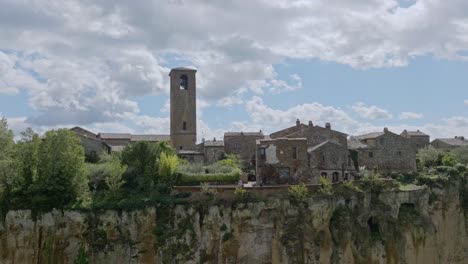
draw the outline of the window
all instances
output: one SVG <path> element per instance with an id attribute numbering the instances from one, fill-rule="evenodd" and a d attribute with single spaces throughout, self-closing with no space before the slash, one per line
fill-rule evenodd
<path id="1" fill-rule="evenodd" d="M 179 149 L 182 150 L 184 148 L 181 146 L 179 146 Z"/>
<path id="2" fill-rule="evenodd" d="M 339 181 L 339 173 L 337 172 L 333 172 L 332 175 L 332 180 L 334 183 Z"/>
<path id="3" fill-rule="evenodd" d="M 297 159 L 297 147 L 292 147 L 292 157 L 293 159 Z"/>
<path id="4" fill-rule="evenodd" d="M 180 90 L 187 90 L 188 86 L 188 79 L 186 75 L 181 75 L 180 78 L 179 82 L 180 84 Z"/>
<path id="5" fill-rule="evenodd" d="M 345 173 L 343 177 L 344 182 L 345 181 L 348 181 L 349 177 L 349 173 Z"/>
<path id="6" fill-rule="evenodd" d="M 402 152 L 400 151 L 398 151 L 397 154 L 398 157 L 401 157 L 402 156 Z"/>
<path id="7" fill-rule="evenodd" d="M 288 167 L 281 167 L 283 168 L 278 168 L 279 177 L 282 178 L 289 178 L 290 176 L 290 168 Z"/>
<path id="8" fill-rule="evenodd" d="M 321 175 L 321 177 L 323 177 L 327 178 L 327 173 L 326 172 L 322 172 Z"/>
<path id="9" fill-rule="evenodd" d="M 260 157 L 261 159 L 265 159 L 266 157 L 265 148 L 260 148 Z"/>
<path id="10" fill-rule="evenodd" d="M 187 126 L 185 120 L 182 125 L 183 129 L 182 127 L 183 130 L 187 130 Z"/>
<path id="11" fill-rule="evenodd" d="M 325 162 L 325 155 L 322 154 L 322 161 Z"/>
<path id="12" fill-rule="evenodd" d="M 369 158 L 373 158 L 374 156 L 373 152 L 369 152 Z"/>

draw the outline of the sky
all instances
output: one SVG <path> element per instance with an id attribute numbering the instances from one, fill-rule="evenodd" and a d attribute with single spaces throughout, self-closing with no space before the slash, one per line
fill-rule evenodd
<path id="1" fill-rule="evenodd" d="M 169 134 L 169 70 L 174 67 L 191 67 L 197 69 L 197 94 L 198 138 L 222 138 L 224 131 L 262 131 L 269 133 L 294 125 L 297 118 L 307 124 L 309 120 L 318 126 L 330 122 L 334 129 L 353 135 L 383 130 L 384 126 L 397 133 L 405 129 L 422 131 L 434 137 L 468 136 L 468 1 L 464 0 L 231 0 L 165 0 L 143 1 L 111 0 L 0 0 L 0 116 L 5 116 L 16 134 L 30 126 L 40 133 L 52 129 L 80 126 L 95 132 L 116 132 Z"/>

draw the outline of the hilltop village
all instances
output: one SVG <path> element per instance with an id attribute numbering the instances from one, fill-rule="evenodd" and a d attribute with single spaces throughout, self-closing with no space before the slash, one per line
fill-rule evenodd
<path id="1" fill-rule="evenodd" d="M 192 163 L 212 164 L 231 154 L 238 155 L 246 169 L 251 171 L 249 179 L 260 185 L 293 184 L 301 183 L 316 184 L 322 176 L 335 183 L 359 178 L 359 171 L 363 169 L 371 170 L 382 175 L 393 172 L 407 173 L 416 171 L 416 154 L 418 150 L 429 145 L 446 152 L 459 147 L 468 146 L 468 141 L 462 135 L 451 138 L 440 138 L 430 141 L 430 136 L 420 131 L 404 131 L 397 133 L 385 128 L 381 131 L 355 136 L 344 133 L 333 129 L 329 122 L 321 126 L 310 121 L 305 124 L 298 119 L 292 126 L 270 134 L 265 134 L 261 131 L 249 131 L 225 132 L 223 140 L 214 138 L 197 144 L 196 109 L 196 70 L 182 67 L 170 70 L 170 135 L 134 135 L 126 133 L 96 133 L 77 127 L 70 129 L 79 137 L 87 155 L 99 155 L 103 153 L 119 152 L 132 142 L 144 141 L 153 142 L 169 142 L 181 158 L 185 159 Z"/>

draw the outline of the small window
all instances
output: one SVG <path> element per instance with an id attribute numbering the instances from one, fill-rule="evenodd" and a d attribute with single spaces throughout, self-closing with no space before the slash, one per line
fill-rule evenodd
<path id="1" fill-rule="evenodd" d="M 265 159 L 266 155 L 265 150 L 265 148 L 260 148 L 260 157 L 261 159 Z"/>
<path id="2" fill-rule="evenodd" d="M 187 125 L 185 121 L 184 121 L 182 125 L 183 129 L 182 127 L 183 130 L 187 130 Z"/>
<path id="3" fill-rule="evenodd" d="M 369 152 L 369 158 L 373 158 L 374 156 L 373 152 Z"/>
<path id="4" fill-rule="evenodd" d="M 325 155 L 322 155 L 322 161 L 325 162 Z"/>
<path id="5" fill-rule="evenodd" d="M 402 152 L 400 151 L 398 151 L 397 154 L 398 157 L 401 157 L 402 156 Z"/>
<path id="6" fill-rule="evenodd" d="M 328 176 L 326 172 L 322 172 L 321 174 L 321 178 L 322 177 L 328 178 L 326 177 Z"/>
<path id="7" fill-rule="evenodd" d="M 179 149 L 182 150 L 184 148 L 181 146 L 179 146 Z"/>
<path id="8" fill-rule="evenodd" d="M 339 173 L 337 172 L 333 172 L 332 175 L 332 180 L 335 184 L 335 182 L 339 182 Z"/>
<path id="9" fill-rule="evenodd" d="M 297 159 L 297 147 L 292 147 L 292 157 L 293 159 Z"/>
<path id="10" fill-rule="evenodd" d="M 188 79 L 186 75 L 181 75 L 179 82 L 180 82 L 180 90 L 187 90 L 188 86 Z"/>
<path id="11" fill-rule="evenodd" d="M 349 173 L 345 173 L 343 177 L 344 182 L 345 181 L 348 181 L 349 179 Z"/>
<path id="12" fill-rule="evenodd" d="M 419 144 L 415 144 L 417 145 L 415 146 L 419 148 L 421 146 Z"/>

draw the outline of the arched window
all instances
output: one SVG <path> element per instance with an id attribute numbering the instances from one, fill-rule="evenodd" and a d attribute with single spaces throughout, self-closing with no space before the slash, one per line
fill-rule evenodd
<path id="1" fill-rule="evenodd" d="M 327 173 L 326 172 L 322 172 L 321 175 L 321 177 L 323 177 L 327 178 Z"/>
<path id="2" fill-rule="evenodd" d="M 187 90 L 188 86 L 188 79 L 186 75 L 181 75 L 180 78 L 179 83 L 180 81 L 180 90 Z"/>
<path id="3" fill-rule="evenodd" d="M 182 129 L 185 130 L 187 130 L 187 125 L 185 121 L 184 121 L 182 125 Z"/>
<path id="4" fill-rule="evenodd" d="M 333 172 L 332 177 L 332 181 L 334 182 L 338 182 L 339 180 L 339 173 L 337 172 Z"/>

